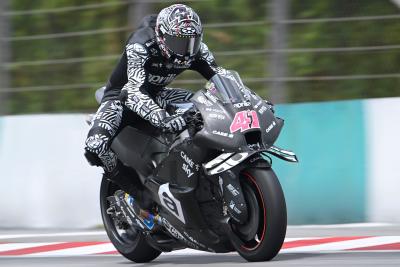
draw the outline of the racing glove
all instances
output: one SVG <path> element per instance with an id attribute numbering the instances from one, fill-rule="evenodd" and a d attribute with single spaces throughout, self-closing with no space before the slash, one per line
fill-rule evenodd
<path id="1" fill-rule="evenodd" d="M 161 127 L 165 132 L 176 133 L 180 132 L 186 128 L 186 123 L 184 119 L 181 115 L 177 114 L 175 115 L 169 116 L 164 118 L 161 123 Z"/>
<path id="2" fill-rule="evenodd" d="M 192 107 L 192 108 L 183 113 L 182 116 L 186 123 L 188 127 L 193 126 L 196 131 L 200 131 L 203 127 L 204 123 L 201 113 L 194 107 Z"/>

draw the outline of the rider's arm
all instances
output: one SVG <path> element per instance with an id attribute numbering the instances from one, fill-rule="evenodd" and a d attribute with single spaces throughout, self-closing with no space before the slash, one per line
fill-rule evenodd
<path id="1" fill-rule="evenodd" d="M 122 89 L 122 94 L 126 95 L 125 105 L 144 119 L 150 121 L 153 125 L 158 127 L 166 116 L 166 112 L 150 97 L 143 87 L 145 82 L 146 74 L 144 67 L 145 64 L 148 59 L 149 55 L 145 47 L 140 44 L 129 44 L 126 46 L 127 64 L 127 69 L 128 81 Z"/>
<path id="2" fill-rule="evenodd" d="M 199 50 L 199 55 L 196 59 L 191 65 L 191 69 L 196 71 L 200 73 L 204 78 L 208 80 L 217 73 L 220 74 L 226 73 L 226 70 L 216 64 L 215 59 L 213 55 L 209 50 L 206 44 L 202 43 L 201 42 L 200 52 Z"/>

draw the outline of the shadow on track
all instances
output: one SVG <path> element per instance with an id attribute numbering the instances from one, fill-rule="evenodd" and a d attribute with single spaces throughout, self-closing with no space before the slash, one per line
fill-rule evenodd
<path id="1" fill-rule="evenodd" d="M 137 264 L 130 262 L 120 262 L 124 265 L 144 266 L 183 265 L 194 265 L 217 264 L 232 264 L 232 265 L 245 263 L 250 264 L 250 262 L 248 262 L 239 255 L 237 254 L 221 254 L 199 255 L 172 255 L 164 254 L 152 262 L 144 264 Z M 275 264 L 279 262 L 293 261 L 318 256 L 317 254 L 305 253 L 293 253 L 289 254 L 278 254 L 272 261 L 266 262 L 256 262 L 251 264 L 260 264 L 264 265 L 269 263 L 270 264 Z"/>

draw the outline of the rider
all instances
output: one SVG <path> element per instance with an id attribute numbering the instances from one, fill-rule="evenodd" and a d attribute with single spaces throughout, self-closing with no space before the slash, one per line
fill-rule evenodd
<path id="1" fill-rule="evenodd" d="M 139 182 L 130 180 L 124 173 L 124 167 L 110 147 L 113 139 L 126 118 L 126 111 L 132 111 L 155 126 L 169 132 L 181 132 L 187 124 L 181 115 L 169 115 L 165 109 L 168 102 L 179 102 L 186 101 L 192 97 L 192 93 L 185 90 L 165 87 L 170 83 L 182 72 L 188 69 L 197 71 L 207 80 L 217 73 L 225 71 L 216 65 L 214 58 L 208 48 L 202 41 L 203 29 L 198 15 L 188 6 L 181 4 L 175 4 L 163 9 L 158 15 L 150 15 L 144 18 L 138 30 L 129 37 L 125 50 L 118 64 L 112 73 L 107 85 L 99 108 L 92 121 L 90 130 L 85 143 L 85 155 L 90 164 L 103 167 L 107 178 L 118 184 L 126 192 L 135 194 L 134 184 Z"/>

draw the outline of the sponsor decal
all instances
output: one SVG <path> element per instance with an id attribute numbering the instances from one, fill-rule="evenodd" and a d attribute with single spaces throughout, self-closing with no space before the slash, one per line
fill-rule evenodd
<path id="1" fill-rule="evenodd" d="M 155 43 L 156 41 L 153 39 L 145 43 L 146 46 L 149 47 Z M 153 49 L 155 49 L 154 47 Z"/>
<path id="2" fill-rule="evenodd" d="M 177 108 L 179 109 L 175 110 L 175 113 L 178 114 L 182 114 L 186 112 L 188 110 L 183 108 Z"/>
<path id="3" fill-rule="evenodd" d="M 225 120 L 225 116 L 220 114 L 210 113 L 209 115 L 208 113 L 208 118 L 216 119 L 221 120 Z"/>
<path id="4" fill-rule="evenodd" d="M 162 222 L 164 226 L 171 235 L 175 238 L 184 242 L 185 244 L 194 249 L 199 249 L 199 248 L 200 243 L 191 242 L 191 240 L 195 240 L 186 233 L 187 236 L 189 236 L 187 240 L 187 238 L 186 238 L 174 227 L 164 218 L 163 217 Z M 189 237 L 191 238 L 190 240 Z M 204 244 L 203 246 L 205 247 Z M 197 245 L 198 243 L 199 245 Z"/>
<path id="5" fill-rule="evenodd" d="M 149 74 L 148 80 L 150 83 L 158 85 L 163 84 L 167 84 L 171 82 L 175 79 L 176 75 L 177 74 L 168 74 L 168 76 L 164 76 Z"/>
<path id="6" fill-rule="evenodd" d="M 158 51 L 154 48 L 151 48 L 150 51 L 152 54 L 152 55 L 156 56 L 154 55 L 158 55 Z"/>
<path id="7" fill-rule="evenodd" d="M 209 107 L 214 105 L 213 104 L 213 103 L 207 99 L 203 96 L 199 96 L 197 99 L 198 102 L 205 105 Z"/>
<path id="8" fill-rule="evenodd" d="M 259 110 L 258 112 L 261 114 L 263 114 L 268 108 L 266 106 L 262 106 Z"/>
<path id="9" fill-rule="evenodd" d="M 176 217 L 182 222 L 185 224 L 185 220 L 180 201 L 175 198 L 172 194 L 169 189 L 169 183 L 168 183 L 161 185 L 159 188 L 158 194 L 161 204 L 166 208 Z"/>
<path id="10" fill-rule="evenodd" d="M 234 104 L 235 109 L 236 108 L 240 108 L 249 106 L 252 104 L 249 102 L 242 102 Z"/>
<path id="11" fill-rule="evenodd" d="M 185 161 L 182 165 L 182 169 L 186 174 L 189 179 L 194 173 L 193 170 L 194 167 L 196 171 L 199 171 L 200 166 L 197 164 L 195 164 L 193 160 L 182 151 L 180 153 L 181 158 Z"/>
<path id="12" fill-rule="evenodd" d="M 189 68 L 191 63 L 193 62 L 193 60 L 189 60 L 188 56 L 187 58 L 186 56 L 184 61 L 183 59 L 183 61 L 177 58 L 173 61 L 173 64 L 174 68 L 178 68 L 185 69 Z"/>
<path id="13" fill-rule="evenodd" d="M 136 43 L 133 46 L 133 50 L 138 53 L 141 54 L 147 54 L 147 51 L 143 45 Z"/>
<path id="14" fill-rule="evenodd" d="M 230 209 L 234 211 L 235 213 L 240 214 L 242 213 L 236 206 L 233 200 L 231 200 L 229 205 Z"/>
<path id="15" fill-rule="evenodd" d="M 153 67 L 162 68 L 163 66 L 163 64 L 161 63 L 152 63 L 151 66 Z"/>
<path id="16" fill-rule="evenodd" d="M 182 165 L 182 169 L 186 174 L 189 179 L 193 174 L 194 174 L 192 170 L 186 163 L 183 163 Z"/>
<path id="17" fill-rule="evenodd" d="M 233 196 L 235 196 L 239 195 L 239 191 L 235 188 L 234 187 L 232 184 L 228 184 L 226 187 Z"/>
<path id="18" fill-rule="evenodd" d="M 185 28 L 181 28 L 181 31 L 182 33 L 190 35 L 190 34 L 194 34 L 196 33 L 196 29 L 193 27 L 183 27 Z"/>
<path id="19" fill-rule="evenodd" d="M 236 113 L 234 118 L 230 126 L 230 132 L 233 133 L 239 131 L 243 132 L 247 130 L 256 128 L 260 128 L 258 117 L 256 111 L 252 110 L 251 111 L 247 110 L 249 111 L 241 111 Z"/>
<path id="20" fill-rule="evenodd" d="M 250 93 L 252 97 L 254 100 L 258 100 L 259 98 L 254 92 L 250 91 Z"/>
<path id="21" fill-rule="evenodd" d="M 205 110 L 206 111 L 217 113 L 224 113 L 224 111 L 219 109 L 206 107 Z"/>
<path id="22" fill-rule="evenodd" d="M 183 69 L 188 69 L 190 67 L 191 61 L 190 62 L 186 62 L 183 64 L 176 63 L 174 64 L 167 64 L 166 67 L 168 68 Z"/>
<path id="23" fill-rule="evenodd" d="M 213 130 L 212 134 L 213 134 L 225 137 L 232 138 L 233 138 L 234 135 L 232 133 L 228 133 L 215 130 Z"/>
<path id="24" fill-rule="evenodd" d="M 191 167 L 189 168 L 194 168 L 197 170 L 195 171 L 199 171 L 200 166 L 197 164 L 195 164 L 193 160 L 182 151 L 181 150 L 180 156 L 181 154 L 181 158 Z"/>
<path id="25" fill-rule="evenodd" d="M 257 105 L 254 105 L 254 108 L 257 109 L 263 102 L 261 99 L 260 101 L 255 104 Z"/>
<path id="26" fill-rule="evenodd" d="M 208 91 L 206 91 L 205 94 L 207 97 L 208 98 L 214 103 L 217 103 L 218 99 L 218 98 L 213 95 Z"/>
<path id="27" fill-rule="evenodd" d="M 240 89 L 244 98 L 248 101 L 250 101 L 250 95 L 248 91 L 244 89 Z"/>
<path id="28" fill-rule="evenodd" d="M 203 244 L 202 244 L 189 235 L 188 233 L 184 231 L 183 233 L 188 240 L 193 243 L 201 247 L 205 248 L 207 247 Z"/>
<path id="29" fill-rule="evenodd" d="M 276 122 L 274 121 L 267 127 L 266 132 L 267 133 L 268 133 L 276 126 Z"/>

